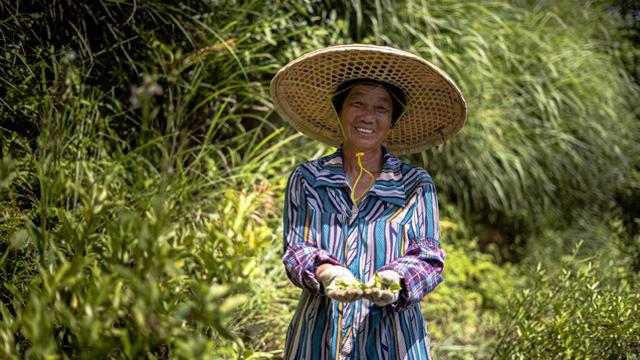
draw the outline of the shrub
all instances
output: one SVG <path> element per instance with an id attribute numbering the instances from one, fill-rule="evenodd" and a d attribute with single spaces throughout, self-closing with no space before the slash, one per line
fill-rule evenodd
<path id="1" fill-rule="evenodd" d="M 549 275 L 541 265 L 528 277 L 528 287 L 516 292 L 501 313 L 501 324 L 498 328 L 499 341 L 494 354 L 499 358 L 518 359 L 636 359 L 640 358 L 640 292 L 638 286 L 638 274 L 627 272 L 625 268 L 613 262 L 601 262 L 594 258 L 578 258 L 577 252 L 562 259 L 562 270 Z"/>

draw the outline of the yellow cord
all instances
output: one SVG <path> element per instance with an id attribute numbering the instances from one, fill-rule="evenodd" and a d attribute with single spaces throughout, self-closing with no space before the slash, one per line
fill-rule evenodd
<path id="1" fill-rule="evenodd" d="M 351 192 L 351 198 L 355 205 L 359 203 L 359 202 L 373 186 L 376 180 L 374 175 L 370 172 L 362 165 L 361 158 L 365 153 L 361 151 L 357 151 L 355 155 L 357 159 L 357 163 L 359 167 L 359 173 L 352 187 Z M 360 180 L 364 171 L 371 179 L 371 182 L 366 190 L 360 196 L 356 197 L 355 194 L 357 187 L 357 185 Z M 341 123 L 339 115 L 336 109 L 331 105 L 331 108 L 334 109 L 338 123 L 344 139 L 346 139 L 345 133 Z M 331 104 L 331 97 L 328 97 L 329 103 Z"/>
<path id="2" fill-rule="evenodd" d="M 359 202 L 364 196 L 373 186 L 375 182 L 375 176 L 365 168 L 362 164 L 361 159 L 364 154 L 364 152 L 357 151 L 355 155 L 356 155 L 358 165 L 360 170 L 358 175 L 354 183 L 351 194 L 352 201 L 356 204 L 360 203 Z M 370 176 L 372 180 L 367 189 L 359 196 L 355 196 L 357 185 L 360 180 L 362 176 L 363 172 Z"/>

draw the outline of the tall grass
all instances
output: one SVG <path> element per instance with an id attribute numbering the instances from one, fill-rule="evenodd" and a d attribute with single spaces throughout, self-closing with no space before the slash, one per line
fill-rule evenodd
<path id="1" fill-rule="evenodd" d="M 121 138 L 108 124 L 116 120 L 113 115 L 103 115 L 109 106 L 81 84 L 71 82 L 68 86 L 77 87 L 73 102 L 62 104 L 52 101 L 45 123 L 40 128 L 36 152 L 17 141 L 2 141 L 9 151 L 28 154 L 20 160 L 25 174 L 13 178 L 8 202 L 27 202 L 34 209 L 30 215 L 8 224 L 16 230 L 4 244 L 2 317 L 3 349 L 5 356 L 66 354 L 72 357 L 90 358 L 108 356 L 136 358 L 153 354 L 162 357 L 171 347 L 177 356 L 188 358 L 204 356 L 215 347 L 210 331 L 235 340 L 224 322 L 239 303 L 247 299 L 247 277 L 254 274 L 255 251 L 273 241 L 275 216 L 261 217 L 256 210 L 273 207 L 276 189 L 265 181 L 291 164 L 278 158 L 277 150 L 287 141 L 252 143 L 260 126 L 226 138 L 223 146 L 202 142 L 198 144 L 186 142 L 173 148 L 175 133 L 157 134 L 157 117 L 151 108 L 152 97 L 140 100 L 141 114 L 140 140 L 133 146 Z M 232 126 L 238 116 L 218 110 L 210 120 L 210 137 L 218 127 Z M 164 113 L 173 103 L 167 102 L 162 105 Z M 223 109 L 225 105 L 214 104 L 212 109 Z M 255 170 L 265 175 L 254 177 Z"/>
<path id="2" fill-rule="evenodd" d="M 401 3 L 381 1 L 378 6 L 362 17 L 370 20 L 368 42 L 396 44 L 420 54 L 442 68 L 458 82 L 469 103 L 469 118 L 461 134 L 441 149 L 421 154 L 412 160 L 422 163 L 435 175 L 441 190 L 466 211 L 468 216 L 496 228 L 513 229 L 505 234 L 513 239 L 516 234 L 536 234 L 539 228 L 573 220 L 585 207 L 604 212 L 612 207 L 611 200 L 630 176 L 629 169 L 638 166 L 640 151 L 634 136 L 638 131 L 638 88 L 620 68 L 618 59 L 607 52 L 614 34 L 615 23 L 600 7 L 567 1 L 560 7 L 551 2 L 536 2 L 532 8 L 519 3 L 495 2 L 484 3 L 449 1 L 432 2 L 410 1 Z M 379 13 L 394 14 L 380 18 Z"/>
<path id="3" fill-rule="evenodd" d="M 227 322 L 251 292 L 250 281 L 259 266 L 256 255 L 277 237 L 278 204 L 282 174 L 293 165 L 292 157 L 281 157 L 283 147 L 295 139 L 269 120 L 271 108 L 264 82 L 274 65 L 268 64 L 272 55 L 253 52 L 246 26 L 233 31 L 238 21 L 228 17 L 225 24 L 196 14 L 196 10 L 158 3 L 129 8 L 134 15 L 126 28 L 117 15 L 126 4 L 102 3 L 104 13 L 116 16 L 97 40 L 88 29 L 92 18 L 79 18 L 80 26 L 67 15 L 74 10 L 91 11 L 65 2 L 35 4 L 41 10 L 23 14 L 18 7 L 3 9 L 14 13 L 3 29 L 8 37 L 16 26 L 23 31 L 33 15 L 52 15 L 63 29 L 48 40 L 60 47 L 49 48 L 43 43 L 30 44 L 46 55 L 12 52 L 14 69 L 3 69 L 5 83 L 22 82 L 10 89 L 3 118 L 2 147 L 14 160 L 3 159 L 3 217 L 2 270 L 1 335 L 3 357 L 118 357 L 131 358 L 171 356 L 189 358 L 247 355 L 240 337 L 230 331 Z M 185 30 L 184 36 L 168 37 L 176 43 L 166 45 L 153 35 L 164 26 Z M 113 79 L 104 75 L 110 65 L 120 70 Z M 26 120 L 31 130 L 27 132 L 18 124 Z M 36 42 L 42 33 L 28 34 Z M 66 36 L 77 42 L 63 45 Z M 221 347 L 222 337 L 229 345 Z"/>

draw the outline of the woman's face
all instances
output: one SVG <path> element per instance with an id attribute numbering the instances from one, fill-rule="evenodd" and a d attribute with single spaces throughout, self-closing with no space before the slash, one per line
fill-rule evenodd
<path id="1" fill-rule="evenodd" d="M 393 109 L 392 100 L 389 94 L 383 87 L 375 85 L 359 84 L 350 89 L 339 114 L 345 138 L 345 143 L 352 145 L 358 150 L 365 151 L 378 149 L 382 144 L 387 134 L 391 130 Z"/>

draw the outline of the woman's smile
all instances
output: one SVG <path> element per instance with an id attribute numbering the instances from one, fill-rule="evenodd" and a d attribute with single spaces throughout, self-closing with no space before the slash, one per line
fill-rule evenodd
<path id="1" fill-rule="evenodd" d="M 367 134 L 367 135 L 375 133 L 375 131 L 374 130 L 362 127 L 355 127 L 355 128 L 358 132 L 363 134 Z"/>
<path id="2" fill-rule="evenodd" d="M 348 147 L 352 147 L 360 151 L 378 150 L 384 141 L 387 134 L 391 130 L 393 105 L 390 94 L 382 87 L 377 85 L 360 84 L 354 86 L 350 89 L 340 112 L 341 125 L 344 131 L 345 143 Z"/>

